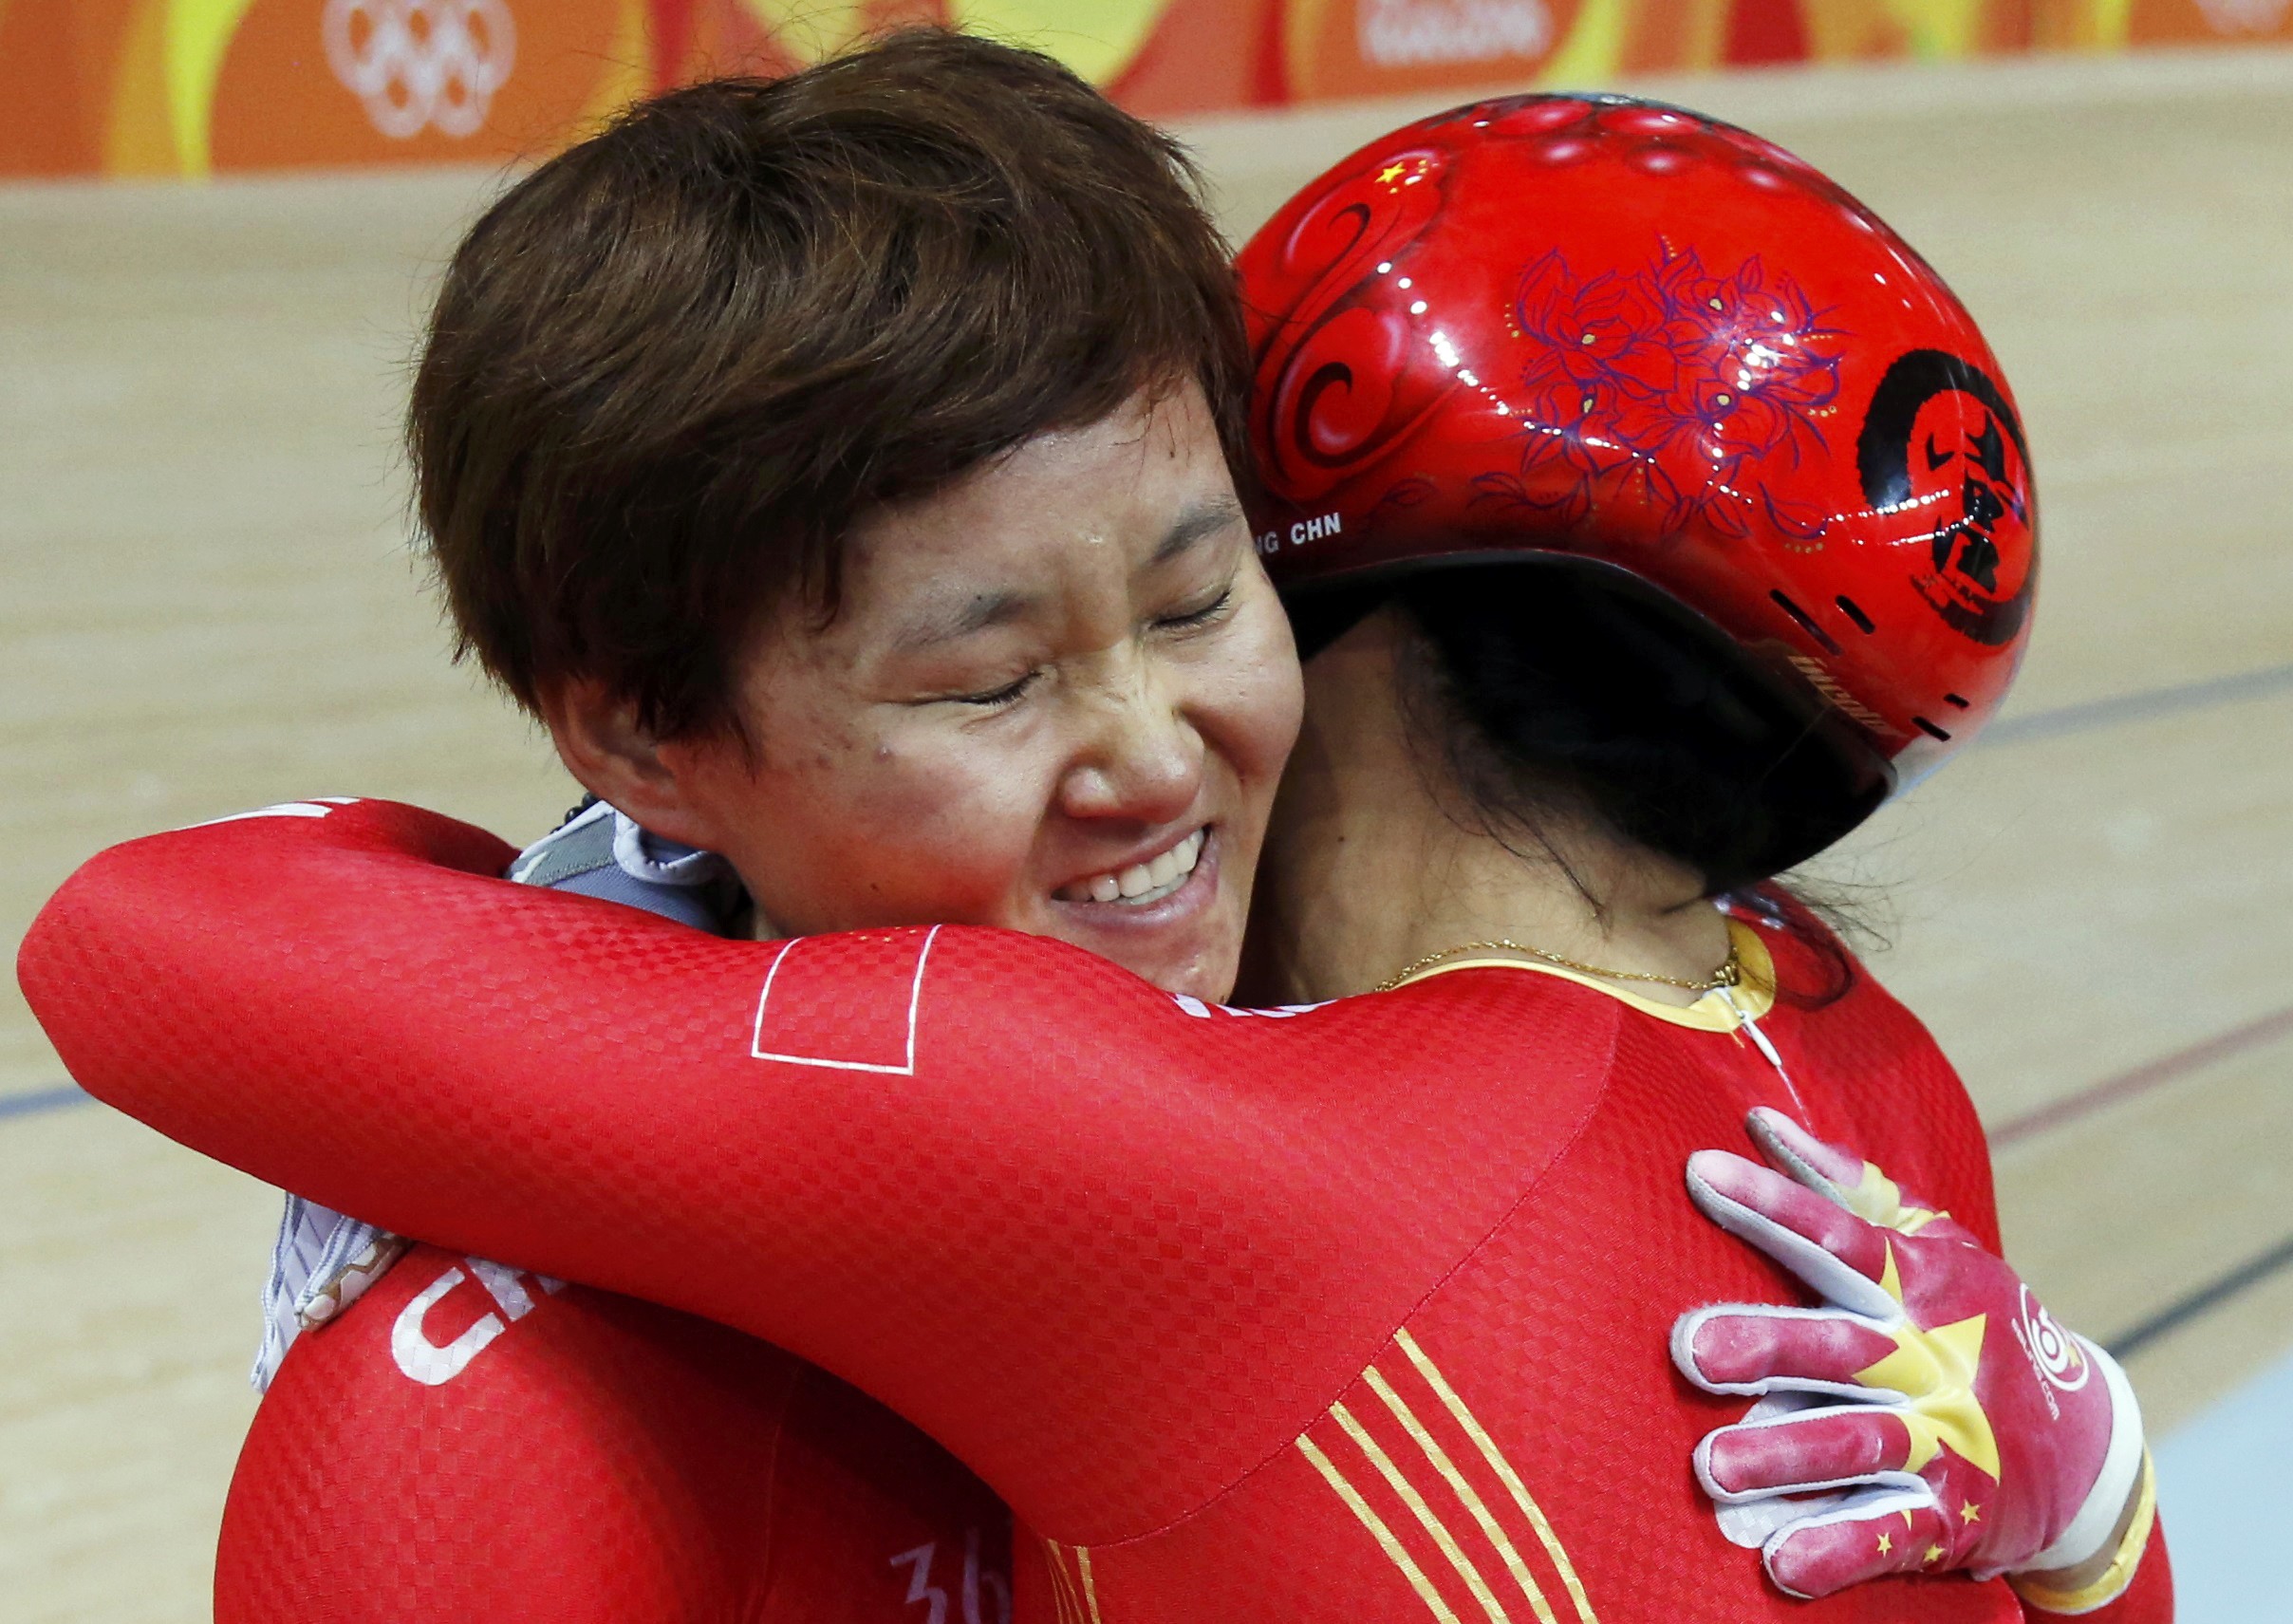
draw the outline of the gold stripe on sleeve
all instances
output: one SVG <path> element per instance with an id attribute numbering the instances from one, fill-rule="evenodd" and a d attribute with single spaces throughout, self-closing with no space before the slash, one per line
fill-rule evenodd
<path id="1" fill-rule="evenodd" d="M 1456 1615 L 1385 1522 L 1309 1436 L 1299 1435 L 1296 1446 L 1395 1564 L 1430 1613 L 1444 1624 L 1461 1624 Z"/>
<path id="2" fill-rule="evenodd" d="M 1414 1485 L 1342 1402 L 1333 1404 L 1329 1413 L 1347 1433 L 1433 1540 L 1480 1604 L 1490 1624 L 1511 1624 L 1511 1620 L 1471 1559 Z"/>
<path id="3" fill-rule="evenodd" d="M 1095 1584 L 1088 1547 L 1077 1546 L 1073 1549 L 1091 1624 L 1102 1624 L 1095 1591 Z"/>
<path id="4" fill-rule="evenodd" d="M 1504 1484 L 1519 1510 L 1528 1518 L 1569 1593 L 1581 1624 L 1599 1624 L 1583 1586 L 1559 1540 L 1519 1477 L 1492 1438 L 1405 1327 L 1394 1334 L 1396 1342 L 1472 1441 L 1487 1465 Z"/>
<path id="5" fill-rule="evenodd" d="M 1074 1581 L 1066 1570 L 1058 1542 L 1046 1539 L 1043 1542 L 1047 1560 L 1052 1576 L 1052 1585 L 1058 1624 L 1083 1624 L 1081 1603 L 1072 1593 Z"/>
<path id="6" fill-rule="evenodd" d="M 1373 1365 L 1364 1373 L 1369 1384 L 1450 1487 L 1497 1551 L 1541 1624 L 1557 1624 L 1555 1615 L 1506 1530 L 1497 1521 L 1473 1485 L 1461 1473 L 1445 1450 L 1377 1369 Z"/>

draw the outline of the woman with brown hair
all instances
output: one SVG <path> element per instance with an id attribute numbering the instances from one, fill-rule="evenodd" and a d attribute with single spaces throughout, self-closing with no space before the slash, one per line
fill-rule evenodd
<path id="1" fill-rule="evenodd" d="M 983 41 L 930 32 L 901 35 L 783 81 L 700 84 L 656 99 L 515 183 L 473 227 L 446 272 L 415 384 L 409 435 L 422 529 L 463 649 L 546 726 L 571 774 L 601 801 L 509 867 L 524 883 L 633 904 L 711 930 L 811 932 L 941 919 L 1068 940 L 1173 991 L 1216 999 L 1231 987 L 1268 803 L 1297 722 L 1297 666 L 1228 472 L 1242 458 L 1248 365 L 1228 257 L 1176 146 L 1047 59 Z M 700 1319 L 429 1246 L 386 1266 L 400 1242 L 345 1216 L 291 1200 L 265 1365 L 277 1372 L 241 1457 L 222 1527 L 215 1606 L 222 1624 L 405 1619 L 916 1621 L 989 1624 L 1009 1616 L 1009 1513 L 923 1433 L 812 1364 Z"/>

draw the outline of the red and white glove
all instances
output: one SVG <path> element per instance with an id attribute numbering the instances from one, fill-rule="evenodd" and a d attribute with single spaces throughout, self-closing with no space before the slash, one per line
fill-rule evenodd
<path id="1" fill-rule="evenodd" d="M 1762 1548 L 1769 1577 L 1789 1595 L 1814 1598 L 1882 1574 L 1969 1570 L 1978 1577 L 2030 1575 L 2024 1597 L 2053 1611 L 2085 1612 L 2107 1604 L 2129 1584 L 2154 1510 L 2139 1410 L 2121 1371 L 2100 1348 L 2057 1326 L 2013 1270 L 1961 1225 L 1894 1185 L 1875 1167 L 1816 1139 L 1780 1112 L 1755 1111 L 1748 1129 L 1775 1171 L 1724 1151 L 1699 1151 L 1687 1161 L 1689 1193 L 1705 1215 L 1781 1264 L 1826 1300 L 1818 1309 L 1723 1303 L 1684 1315 L 1672 1333 L 1673 1362 L 1691 1382 L 1710 1392 L 1762 1397 L 1746 1420 L 1706 1436 L 1694 1460 L 1703 1486 L 1723 1507 L 1763 1505 L 1769 1529 Z M 2085 1567 L 2117 1550 L 2102 1577 L 2070 1591 L 2049 1587 L 2045 1577 Z"/>

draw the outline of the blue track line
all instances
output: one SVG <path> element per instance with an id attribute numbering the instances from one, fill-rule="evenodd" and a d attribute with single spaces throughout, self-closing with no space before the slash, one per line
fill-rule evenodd
<path id="1" fill-rule="evenodd" d="M 1974 748 L 2026 742 L 2055 737 L 2293 691 L 2293 663 L 2202 681 L 2132 692 L 2004 719 L 1994 723 L 1974 742 Z"/>
<path id="2" fill-rule="evenodd" d="M 28 1115 L 89 1102 L 92 1098 L 75 1085 L 66 1084 L 26 1092 L 0 1096 L 0 1119 Z"/>
<path id="3" fill-rule="evenodd" d="M 2274 1278 L 2293 1264 L 2293 1240 L 2289 1240 L 2169 1304 L 2108 1342 L 2108 1352 L 2121 1360 L 2132 1356 L 2145 1346 Z"/>

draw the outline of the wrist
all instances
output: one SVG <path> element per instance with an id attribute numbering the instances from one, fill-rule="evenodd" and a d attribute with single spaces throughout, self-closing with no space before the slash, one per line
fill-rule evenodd
<path id="1" fill-rule="evenodd" d="M 2112 1544 L 2095 1557 L 2072 1568 L 2023 1571 L 2007 1576 L 2009 1584 L 2025 1602 L 2040 1611 L 2062 1615 L 2089 1614 L 2116 1600 L 2131 1585 L 2154 1528 L 2155 1511 L 2153 1468 L 2145 1449 L 2134 1493 L 2125 1509 Z"/>
<path id="2" fill-rule="evenodd" d="M 2129 1515 L 2148 1477 L 2146 1444 L 2138 1402 L 2120 1366 L 2102 1349 L 2081 1336 L 2074 1338 L 2109 1397 L 2110 1436 L 2100 1466 L 2081 1506 L 2054 1540 L 2017 1568 L 2022 1573 L 2060 1573 L 2083 1571 L 2097 1560 L 2105 1563 L 2117 1548 Z"/>

